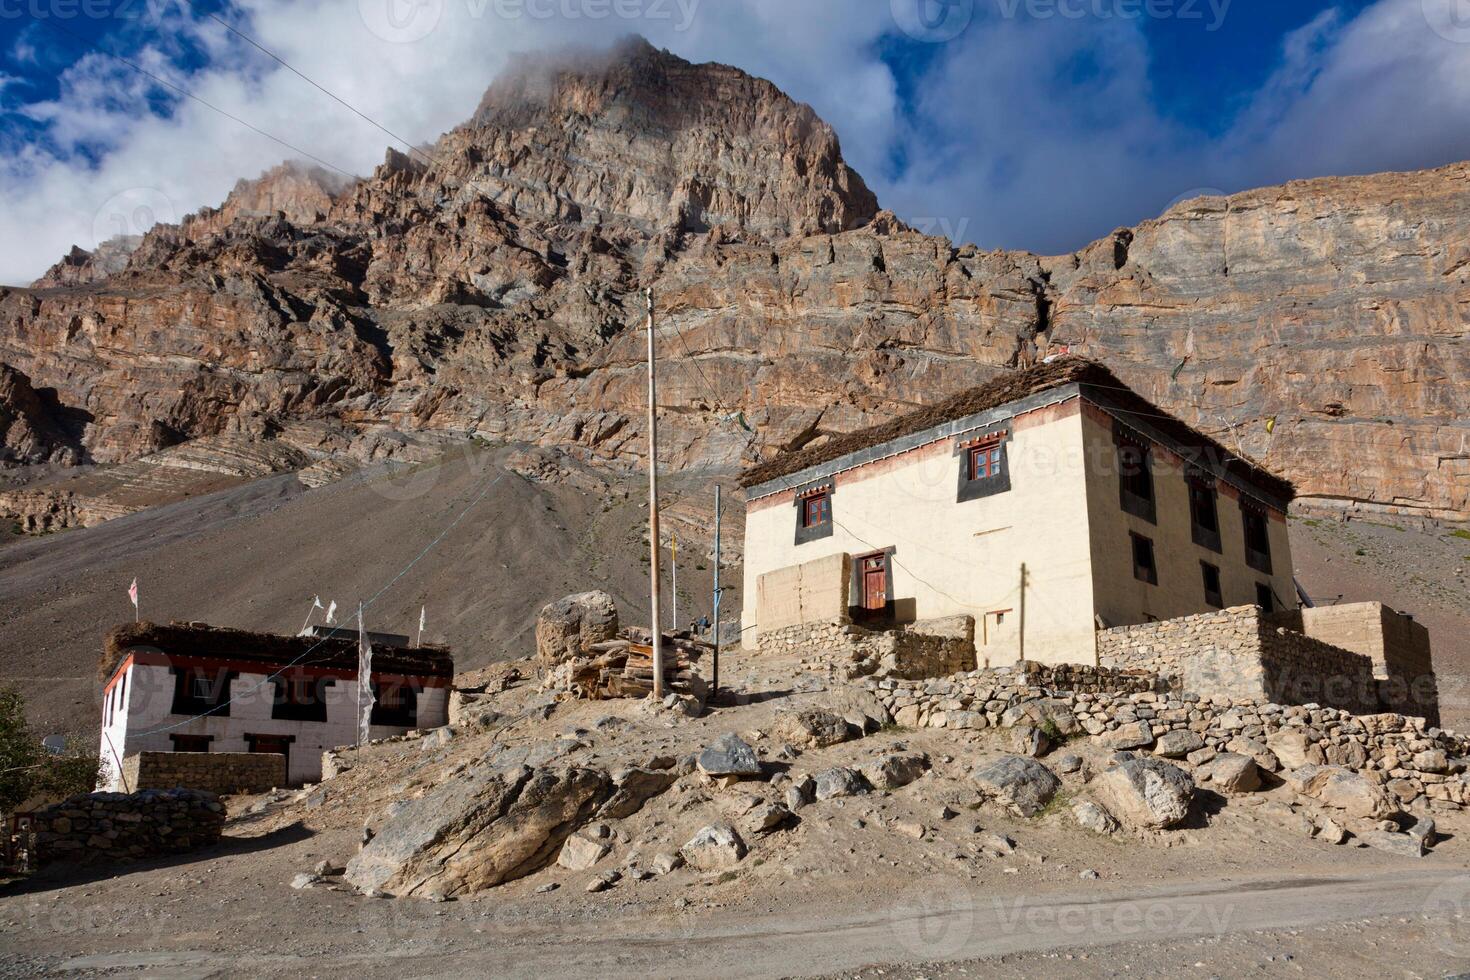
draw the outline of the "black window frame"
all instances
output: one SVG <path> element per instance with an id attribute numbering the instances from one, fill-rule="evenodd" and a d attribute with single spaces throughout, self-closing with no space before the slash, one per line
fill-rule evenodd
<path id="1" fill-rule="evenodd" d="M 1152 524 L 1157 524 L 1157 500 L 1152 461 L 1152 450 L 1146 440 L 1120 431 L 1115 431 L 1115 462 L 1118 470 L 1120 503 L 1121 509 Z M 1136 454 L 1136 461 L 1129 458 L 1131 454 Z"/>
<path id="2" fill-rule="evenodd" d="M 1217 553 L 1223 553 L 1219 519 L 1218 492 L 1214 479 L 1205 474 L 1196 472 L 1186 474 L 1186 487 L 1189 502 L 1192 540 L 1195 544 Z M 1209 524 L 1200 519 L 1204 516 L 1208 516 Z"/>
<path id="3" fill-rule="evenodd" d="M 833 513 L 835 485 L 832 481 L 822 481 L 797 490 L 794 496 L 795 513 L 795 544 L 799 545 L 831 536 L 835 525 Z M 808 502 L 815 499 L 826 499 L 825 520 L 814 523 L 808 523 Z"/>
<path id="4" fill-rule="evenodd" d="M 958 481 L 956 502 L 965 502 L 1007 492 L 1011 489 L 1008 444 L 1010 440 L 1010 431 L 1007 427 L 967 439 L 957 440 L 954 454 L 958 460 Z M 984 453 L 988 464 L 991 454 L 998 454 L 995 467 L 988 466 L 983 474 L 975 475 L 973 460 L 978 453 Z"/>
<path id="5" fill-rule="evenodd" d="M 328 719 L 326 688 L 335 686 L 336 678 L 321 676 L 314 677 L 298 673 L 286 673 L 270 678 L 274 689 L 271 715 L 272 719 L 324 724 Z"/>
<path id="6" fill-rule="evenodd" d="M 169 735 L 172 746 L 171 752 L 207 753 L 211 751 L 210 744 L 214 741 L 215 735 L 198 735 L 174 733 Z M 202 743 L 203 748 L 182 748 L 186 744 L 197 745 Z"/>
<path id="7" fill-rule="evenodd" d="M 1256 582 L 1256 605 L 1260 607 L 1264 613 L 1269 614 L 1277 611 L 1274 590 L 1268 582 Z"/>
<path id="8" fill-rule="evenodd" d="M 1133 565 L 1134 579 L 1153 585 L 1158 585 L 1158 574 L 1157 557 L 1153 540 L 1146 536 L 1130 531 L 1130 554 Z M 1147 565 L 1140 563 L 1140 545 L 1147 557 Z"/>
<path id="9" fill-rule="evenodd" d="M 1224 608 L 1223 592 L 1220 567 L 1209 562 L 1200 561 L 1205 603 L 1218 609 Z M 1213 587 L 1211 583 L 1213 578 Z"/>
<path id="10" fill-rule="evenodd" d="M 371 682 L 374 698 L 370 718 L 370 725 L 379 725 L 392 727 L 417 728 L 418 701 L 422 686 L 409 679 L 392 679 L 372 678 Z M 386 705 L 384 694 L 390 687 L 395 692 L 402 692 L 402 703 L 391 706 Z"/>
<path id="11" fill-rule="evenodd" d="M 228 717 L 230 713 L 230 690 L 234 679 L 238 676 L 238 672 L 222 668 L 192 667 L 194 666 L 170 666 L 175 682 L 171 713 L 183 715 L 200 715 L 207 714 L 217 717 Z M 205 679 L 212 676 L 208 684 L 213 694 L 201 696 L 197 692 L 196 681 Z"/>
<path id="12" fill-rule="evenodd" d="M 1265 509 L 1242 498 L 1240 505 L 1245 556 L 1247 565 L 1254 570 L 1268 575 L 1273 574 L 1269 529 L 1269 517 Z M 1255 548 L 1253 529 L 1259 529 L 1259 542 L 1264 548 Z"/>

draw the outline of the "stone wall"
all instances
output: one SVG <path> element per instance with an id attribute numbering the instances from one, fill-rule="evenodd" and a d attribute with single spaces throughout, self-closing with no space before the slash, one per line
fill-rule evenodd
<path id="1" fill-rule="evenodd" d="M 1311 607 L 1274 614 L 1270 621 L 1316 639 L 1368 657 L 1379 681 L 1381 703 L 1390 710 L 1423 716 L 1435 723 L 1439 718 L 1437 685 L 1433 669 L 1428 631 L 1412 618 L 1375 601 Z"/>
<path id="2" fill-rule="evenodd" d="M 1014 669 L 979 671 L 923 681 L 869 680 L 863 682 L 903 726 L 937 728 L 958 731 L 1033 725 L 1060 739 L 1093 736 L 1112 748 L 1176 752 L 1198 765 L 1225 751 L 1249 755 L 1269 770 L 1296 769 L 1309 765 L 1336 765 L 1363 772 L 1405 803 L 1433 801 L 1456 806 L 1470 805 L 1470 789 L 1461 760 L 1470 750 L 1470 739 L 1430 726 L 1422 718 L 1386 713 L 1359 716 L 1337 708 L 1281 704 L 1163 691 L 1070 691 L 1034 683 L 1045 676 Z M 1090 678 L 1094 684 L 1124 687 L 1150 682 L 1150 678 L 1104 671 Z"/>
<path id="3" fill-rule="evenodd" d="M 950 616 L 944 635 L 929 634 L 913 628 L 873 631 L 842 621 L 831 621 L 796 625 L 758 634 L 757 647 L 764 654 L 795 653 L 803 655 L 803 663 L 844 679 L 875 676 L 911 679 L 942 676 L 976 668 L 976 657 L 974 643 L 964 636 L 965 631 Z M 973 622 L 971 618 L 968 631 L 973 637 Z"/>
<path id="4" fill-rule="evenodd" d="M 1256 606 L 1242 606 L 1198 615 L 1101 631 L 1096 635 L 1099 665 L 1157 673 L 1167 689 L 1202 695 L 1293 704 L 1322 703 L 1360 713 L 1373 713 L 1381 708 L 1370 659 L 1280 626 Z"/>
<path id="5" fill-rule="evenodd" d="M 285 756 L 272 753 L 192 752 L 140 752 L 124 758 L 122 767 L 125 786 L 133 791 L 182 787 L 223 795 L 262 792 L 287 785 Z"/>
<path id="6" fill-rule="evenodd" d="M 78 795 L 34 813 L 32 852 L 37 865 L 58 861 L 100 863 L 158 855 L 184 853 L 217 842 L 225 820 L 225 808 L 213 794 L 189 789 L 169 789 L 130 793 L 95 793 Z"/>

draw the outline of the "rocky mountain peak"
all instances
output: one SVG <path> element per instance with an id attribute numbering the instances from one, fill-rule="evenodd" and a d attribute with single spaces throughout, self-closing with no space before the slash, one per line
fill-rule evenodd
<path id="1" fill-rule="evenodd" d="M 771 83 L 724 64 L 694 64 L 632 36 L 606 52 L 572 48 L 555 54 L 523 57 L 490 86 L 471 120 L 445 140 L 479 161 L 476 177 L 498 186 L 501 198 L 514 200 L 516 208 L 603 222 L 630 222 L 644 232 L 706 232 L 718 227 L 736 237 L 769 241 L 795 235 L 849 230 L 869 223 L 879 210 L 877 200 L 858 174 L 843 161 L 837 135 L 806 105 L 792 100 Z"/>

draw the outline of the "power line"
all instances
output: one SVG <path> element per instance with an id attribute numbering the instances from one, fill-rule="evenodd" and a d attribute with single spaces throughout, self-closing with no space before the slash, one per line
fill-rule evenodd
<path id="1" fill-rule="evenodd" d="M 202 105 L 228 118 L 258 134 L 352 180 L 358 180 L 357 176 L 287 141 L 268 132 L 191 92 L 151 72 L 125 57 L 102 47 L 97 43 L 61 26 L 52 18 L 41 18 L 28 10 L 32 19 L 100 52 L 122 63 L 158 84 Z"/>
<path id="2" fill-rule="evenodd" d="M 405 146 L 410 153 L 417 153 L 431 164 L 438 162 L 406 139 L 400 136 L 319 83 L 253 38 L 214 13 L 205 13 L 207 17 L 278 63 L 285 68 L 377 129 Z M 192 9 L 194 0 L 184 0 Z"/>

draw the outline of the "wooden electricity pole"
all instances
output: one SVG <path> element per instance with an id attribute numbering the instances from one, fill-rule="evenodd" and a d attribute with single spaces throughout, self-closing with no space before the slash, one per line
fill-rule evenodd
<path id="1" fill-rule="evenodd" d="M 718 692 L 719 680 L 720 629 L 721 619 L 720 555 L 721 537 L 721 486 L 717 483 L 715 488 L 714 557 L 713 590 L 712 602 L 713 608 L 714 631 L 713 640 L 713 673 L 710 698 L 714 699 Z"/>
<path id="2" fill-rule="evenodd" d="M 647 304 L 648 378 L 648 438 L 649 490 L 649 524 L 651 559 L 650 579 L 651 585 L 651 621 L 653 672 L 653 697 L 659 701 L 665 696 L 664 683 L 664 660 L 661 631 L 659 594 L 660 590 L 660 547 L 657 470 L 657 433 L 655 329 L 651 289 L 645 288 L 644 293 Z"/>

